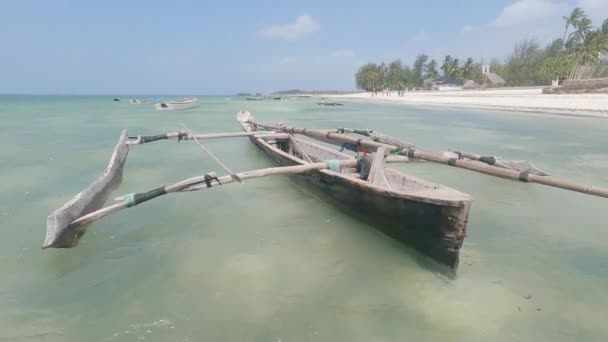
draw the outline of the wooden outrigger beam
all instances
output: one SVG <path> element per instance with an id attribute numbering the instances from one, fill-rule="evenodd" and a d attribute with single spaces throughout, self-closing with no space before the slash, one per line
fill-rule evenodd
<path id="1" fill-rule="evenodd" d="M 424 150 L 418 150 L 414 148 L 401 148 L 397 146 L 368 140 L 359 139 L 334 131 L 319 130 L 304 128 L 298 128 L 285 125 L 267 125 L 254 122 L 249 123 L 268 129 L 290 133 L 305 135 L 315 139 L 319 138 L 329 142 L 334 142 L 339 145 L 342 144 L 352 144 L 370 149 L 371 151 L 375 151 L 381 147 L 386 147 L 389 152 L 396 154 L 405 155 L 411 158 L 415 158 L 460 168 L 467 170 L 511 180 L 519 181 L 529 183 L 535 183 L 563 189 L 596 196 L 608 198 L 608 188 L 588 185 L 551 176 L 544 176 L 535 174 L 528 170 L 519 171 L 508 169 L 464 159 L 460 159 L 446 156 L 440 153 Z"/>
<path id="2" fill-rule="evenodd" d="M 516 171 L 522 171 L 529 170 L 531 174 L 542 176 L 548 176 L 549 174 L 541 170 L 528 161 L 523 160 L 519 161 L 507 160 L 503 160 L 493 156 L 483 156 L 475 153 L 456 151 L 434 151 L 430 149 L 421 147 L 381 133 L 377 131 L 367 130 L 361 130 L 346 128 L 338 128 L 335 132 L 348 133 L 353 133 L 363 135 L 368 137 L 374 141 L 388 144 L 396 146 L 401 149 L 409 149 L 422 150 L 442 154 L 446 157 L 471 160 L 502 168 L 515 170 Z"/>
<path id="3" fill-rule="evenodd" d="M 204 190 L 237 181 L 237 179 L 243 180 L 268 176 L 275 175 L 295 174 L 325 169 L 330 169 L 337 166 L 341 168 L 355 167 L 357 163 L 357 159 L 352 159 L 336 160 L 292 166 L 267 168 L 243 172 L 216 177 L 213 173 L 189 178 L 168 186 L 160 187 L 146 192 L 129 194 L 116 198 L 119 202 L 90 213 L 74 220 L 70 225 L 69 229 L 76 229 L 99 219 L 117 212 L 137 205 L 169 193 L 197 191 Z M 407 162 L 408 158 L 401 156 L 387 156 L 385 162 L 390 163 Z"/>
<path id="4" fill-rule="evenodd" d="M 127 145 L 135 145 L 148 143 L 161 140 L 177 140 L 178 142 L 182 140 L 209 139 L 240 137 L 248 137 L 253 136 L 257 137 L 280 138 L 287 138 L 288 136 L 282 132 L 278 134 L 272 131 L 268 132 L 263 131 L 253 132 L 235 132 L 221 133 L 199 134 L 190 134 L 185 131 L 181 131 L 177 132 L 170 132 L 168 133 L 150 136 L 133 136 L 128 138 Z"/>

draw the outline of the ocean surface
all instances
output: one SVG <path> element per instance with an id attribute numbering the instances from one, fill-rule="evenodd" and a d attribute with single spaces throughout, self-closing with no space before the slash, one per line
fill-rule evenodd
<path id="1" fill-rule="evenodd" d="M 430 163 L 399 164 L 396 168 L 465 191 L 474 197 L 469 227 L 456 276 L 448 277 L 423 256 L 335 208 L 283 176 L 263 178 L 201 192 L 168 195 L 93 223 L 76 248 L 41 250 L 47 215 L 83 188 L 104 169 L 123 127 L 132 135 L 148 135 L 180 130 L 184 124 L 196 133 L 239 131 L 234 114 L 246 107 L 262 122 L 287 122 L 302 127 L 327 128 L 346 127 L 375 129 L 433 149 L 457 149 L 531 161 L 554 175 L 591 184 L 608 186 L 608 120 L 525 113 L 404 106 L 350 101 L 336 108 L 318 106 L 315 99 L 250 102 L 235 98 L 201 96 L 199 109 L 159 113 L 150 105 L 130 105 L 127 101 L 113 102 L 111 96 L 6 96 L 0 97 L 0 341 L 516 341 L 608 341 L 608 200 L 536 185 L 508 181 Z M 162 141 L 130 148 L 122 184 L 111 196 L 148 190 L 195 175 L 222 170 L 192 142 Z M 205 141 L 206 146 L 234 170 L 240 171 L 273 166 L 270 161 L 244 138 Z"/>

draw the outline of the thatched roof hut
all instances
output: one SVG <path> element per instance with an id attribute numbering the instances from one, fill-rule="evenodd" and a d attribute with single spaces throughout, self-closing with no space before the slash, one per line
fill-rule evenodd
<path id="1" fill-rule="evenodd" d="M 464 89 L 479 89 L 480 87 L 480 85 L 476 82 L 473 80 L 468 80 L 464 83 L 463 88 Z"/>
<path id="2" fill-rule="evenodd" d="M 485 74 L 487 83 L 491 86 L 502 86 L 506 84 L 506 81 L 501 77 L 498 74 L 490 72 L 490 73 Z"/>

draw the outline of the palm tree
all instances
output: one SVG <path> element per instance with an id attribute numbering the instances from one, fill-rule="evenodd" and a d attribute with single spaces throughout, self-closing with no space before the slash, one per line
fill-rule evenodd
<path id="1" fill-rule="evenodd" d="M 455 59 L 452 59 L 448 66 L 448 74 L 445 76 L 453 77 L 457 77 L 459 76 L 460 66 L 460 60 L 457 58 L 453 58 Z"/>
<path id="2" fill-rule="evenodd" d="M 601 52 L 608 50 L 608 35 L 603 33 L 599 30 L 596 31 L 593 31 L 587 34 L 583 42 L 575 47 L 572 52 L 572 57 L 576 58 L 577 62 L 583 64 L 583 65 L 592 63 L 597 62 Z"/>
<path id="3" fill-rule="evenodd" d="M 571 32 L 569 36 L 569 38 L 574 40 L 575 42 L 579 43 L 583 42 L 588 34 L 593 30 L 592 21 L 586 16 L 584 16 L 576 25 L 572 25 L 575 27 L 575 31 Z"/>
<path id="4" fill-rule="evenodd" d="M 461 75 L 465 80 L 470 79 L 472 75 L 475 68 L 475 63 L 473 59 L 474 58 L 468 58 L 463 64 L 460 70 Z"/>
<path id="5" fill-rule="evenodd" d="M 601 29 L 602 33 L 607 34 L 608 34 L 608 19 L 606 19 L 603 23 L 601 27 Z"/>
<path id="6" fill-rule="evenodd" d="M 450 66 L 452 62 L 452 58 L 450 55 L 446 55 L 444 58 L 441 68 L 441 69 L 443 72 L 444 76 L 448 76 L 450 68 Z"/>
<path id="7" fill-rule="evenodd" d="M 400 77 L 398 77 L 394 79 L 392 84 L 391 87 L 396 90 L 397 90 L 399 96 L 400 94 L 401 96 L 403 89 L 404 91 L 405 84 L 404 80 Z"/>
<path id="8" fill-rule="evenodd" d="M 378 68 L 373 68 L 369 73 L 369 78 L 371 82 L 372 86 L 372 93 L 375 94 L 376 94 L 376 82 L 380 74 Z"/>
<path id="9" fill-rule="evenodd" d="M 562 41 L 562 44 L 565 44 L 565 40 L 567 32 L 570 26 L 576 27 L 574 26 L 585 16 L 584 12 L 581 8 L 577 7 L 571 13 L 569 17 L 563 16 L 563 18 L 566 22 L 565 26 L 565 30 Z"/>
<path id="10" fill-rule="evenodd" d="M 359 68 L 355 76 L 356 85 L 359 89 L 363 89 L 367 91 L 375 91 L 378 82 L 379 72 L 380 66 L 374 63 L 367 63 Z"/>
<path id="11" fill-rule="evenodd" d="M 396 60 L 388 64 L 386 74 L 387 84 L 391 89 L 396 90 L 400 92 L 401 88 L 403 88 L 403 83 L 401 79 L 402 69 L 403 71 L 401 60 Z"/>
<path id="12" fill-rule="evenodd" d="M 423 82 L 424 74 L 423 76 L 424 68 L 428 60 L 428 55 L 424 54 L 419 54 L 413 64 L 414 82 L 417 85 L 421 85 Z"/>
<path id="13" fill-rule="evenodd" d="M 401 60 L 397 59 L 389 63 L 388 67 L 387 67 L 389 76 L 390 75 L 396 75 L 402 68 L 402 64 Z"/>
<path id="14" fill-rule="evenodd" d="M 380 84 L 381 90 L 383 90 L 384 89 L 386 85 L 387 73 L 387 67 L 385 63 L 383 62 L 382 61 L 379 67 L 379 71 L 378 80 Z"/>
<path id="15" fill-rule="evenodd" d="M 438 65 L 436 60 L 432 59 L 434 60 L 429 61 L 425 67 L 426 71 L 426 77 L 424 78 L 430 79 L 428 78 L 432 79 L 436 78 L 438 75 L 437 65 Z"/>

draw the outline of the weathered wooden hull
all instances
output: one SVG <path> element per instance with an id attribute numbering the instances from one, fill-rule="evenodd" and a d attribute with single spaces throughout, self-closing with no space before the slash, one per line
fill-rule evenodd
<path id="1" fill-rule="evenodd" d="M 400 241 L 404 242 L 415 249 L 443 264 L 455 268 L 459 265 L 459 252 L 465 238 L 470 202 L 466 202 L 459 206 L 447 206 L 428 203 L 393 196 L 389 193 L 385 192 L 370 191 L 370 189 L 337 174 L 324 171 L 316 171 L 309 173 L 305 173 L 291 176 L 299 184 L 306 186 L 322 196 L 341 209 L 372 225 L 386 234 Z M 300 164 L 295 160 L 275 151 L 270 145 L 263 143 L 251 136 L 251 141 L 281 166 L 287 166 Z"/>
<path id="2" fill-rule="evenodd" d="M 119 184 L 122 179 L 122 173 L 128 152 L 128 146 L 126 143 L 128 139 L 127 130 L 123 130 L 106 170 L 102 174 L 62 207 L 56 210 L 48 216 L 46 234 L 42 248 L 69 248 L 75 246 L 81 236 L 84 232 L 85 227 L 71 228 L 70 225 L 75 219 L 98 209 L 103 205 L 112 190 Z"/>

